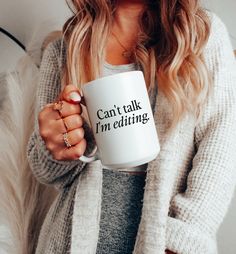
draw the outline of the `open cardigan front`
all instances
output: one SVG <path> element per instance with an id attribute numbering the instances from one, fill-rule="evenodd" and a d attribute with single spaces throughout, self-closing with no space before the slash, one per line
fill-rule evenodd
<path id="1" fill-rule="evenodd" d="M 227 31 L 221 20 L 215 14 L 209 14 L 212 22 L 210 37 L 203 54 L 207 66 L 214 79 L 213 96 L 210 96 L 198 123 L 189 113 L 184 117 L 171 132 L 167 131 L 173 117 L 170 105 L 164 94 L 158 91 L 154 112 L 154 119 L 161 146 L 161 150 L 158 156 L 148 164 L 141 219 L 133 254 L 164 254 L 166 248 L 179 254 L 217 254 L 216 234 L 229 206 L 234 190 L 236 173 L 236 72 L 234 55 Z M 66 195 L 71 192 L 74 179 L 78 179 L 73 190 L 75 194 L 69 202 L 68 207 L 73 202 L 72 228 L 71 243 L 71 254 L 95 254 L 99 232 L 99 223 L 101 211 L 102 176 L 102 165 L 99 160 L 88 164 L 79 161 L 67 162 L 55 161 L 46 150 L 36 128 L 29 143 L 28 156 L 32 170 L 39 181 L 54 185 Z M 56 240 L 60 238 L 59 224 L 52 223 L 52 216 L 56 217 L 65 228 L 67 223 L 56 200 L 52 206 L 41 230 L 36 254 L 50 254 L 61 253 L 60 249 L 67 243 Z M 42 62 L 41 73 L 41 83 L 55 84 L 55 80 L 50 80 L 50 70 L 59 68 L 60 43 L 54 42 L 47 48 Z M 39 88 L 42 100 L 38 107 L 43 107 L 46 103 L 53 102 L 59 89 L 52 88 Z"/>

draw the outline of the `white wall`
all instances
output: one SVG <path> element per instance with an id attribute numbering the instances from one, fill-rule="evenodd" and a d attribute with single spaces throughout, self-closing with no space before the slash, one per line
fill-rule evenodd
<path id="1" fill-rule="evenodd" d="M 25 44 L 31 39 L 32 34 L 36 31 L 38 31 L 38 27 L 44 25 L 44 30 L 53 29 L 61 29 L 62 26 L 67 17 L 69 17 L 70 13 L 68 8 L 67 8 L 65 0 L 4 0 L 0 0 L 0 26 L 8 30 L 12 33 Z"/>
<path id="2" fill-rule="evenodd" d="M 205 5 L 205 6 L 209 7 L 209 9 L 213 11 L 220 16 L 225 23 L 229 31 L 230 35 L 234 48 L 235 50 L 236 48 L 236 0 L 223 0 L 225 1 L 219 0 L 202 0 L 202 1 Z"/>

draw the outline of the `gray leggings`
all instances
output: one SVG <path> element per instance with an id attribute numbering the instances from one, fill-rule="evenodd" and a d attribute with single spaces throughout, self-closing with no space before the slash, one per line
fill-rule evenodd
<path id="1" fill-rule="evenodd" d="M 107 169 L 103 169 L 103 179 L 102 202 L 102 207 L 101 216 L 99 237 L 96 254 L 131 254 L 133 250 L 141 214 L 143 196 L 145 181 L 145 175 L 131 175 Z"/>

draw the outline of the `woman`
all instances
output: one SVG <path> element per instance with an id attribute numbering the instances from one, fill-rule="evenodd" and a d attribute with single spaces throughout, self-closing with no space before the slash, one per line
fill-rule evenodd
<path id="1" fill-rule="evenodd" d="M 35 128 L 28 145 L 28 157 L 33 173 L 40 182 L 54 186 L 61 192 L 50 209 L 41 229 L 36 254 L 58 253 L 142 253 L 213 254 L 217 253 L 216 234 L 230 203 L 235 184 L 236 121 L 235 84 L 236 80 L 235 63 L 232 48 L 226 28 L 217 16 L 202 9 L 199 5 L 199 1 L 158 0 L 154 1 L 136 0 L 129 1 L 121 0 L 112 1 L 102 0 L 97 1 L 71 0 L 75 15 L 64 25 L 65 40 L 57 40 L 48 46 L 42 59 L 40 81 L 38 89 L 38 107 Z M 139 167 L 117 171 L 102 168 L 100 161 L 85 163 L 80 161 L 79 157 L 84 154 L 90 154 L 95 144 L 89 123 L 82 115 L 85 111 L 79 88 L 88 81 L 103 76 L 134 69 L 141 69 L 145 76 L 162 150 L 156 159 Z"/>

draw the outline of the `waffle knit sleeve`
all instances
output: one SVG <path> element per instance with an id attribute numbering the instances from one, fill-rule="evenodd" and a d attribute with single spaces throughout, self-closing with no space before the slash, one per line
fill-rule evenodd
<path id="1" fill-rule="evenodd" d="M 27 155 L 30 166 L 33 173 L 40 183 L 53 185 L 58 189 L 64 188 L 72 183 L 75 178 L 81 171 L 87 163 L 78 160 L 68 161 L 61 161 L 55 160 L 50 152 L 46 148 L 44 141 L 39 133 L 38 118 L 38 114 L 43 107 L 47 104 L 55 101 L 61 91 L 61 82 L 60 78 L 61 70 L 59 67 L 62 60 L 60 56 L 61 44 L 59 39 L 49 44 L 45 51 L 41 62 L 38 86 L 36 94 L 37 94 L 35 116 L 35 123 L 34 130 L 30 137 L 27 147 Z M 85 156 L 93 150 L 95 143 L 91 129 L 85 120 L 83 127 L 85 130 L 85 138 L 87 142 L 87 147 L 85 152 Z"/>
<path id="2" fill-rule="evenodd" d="M 173 217 L 168 217 L 166 237 L 166 248 L 178 254 L 217 254 L 216 239 L 216 234 L 221 223 L 225 216 L 232 198 L 235 186 L 236 172 L 236 66 L 232 47 L 226 27 L 216 15 L 212 13 L 212 24 L 210 36 L 204 54 L 207 65 L 213 77 L 213 96 L 209 98 L 208 102 L 204 108 L 203 114 L 195 129 L 196 153 L 192 162 L 192 166 L 187 178 L 187 186 L 185 192 L 176 194 L 171 201 L 170 210 Z"/>

